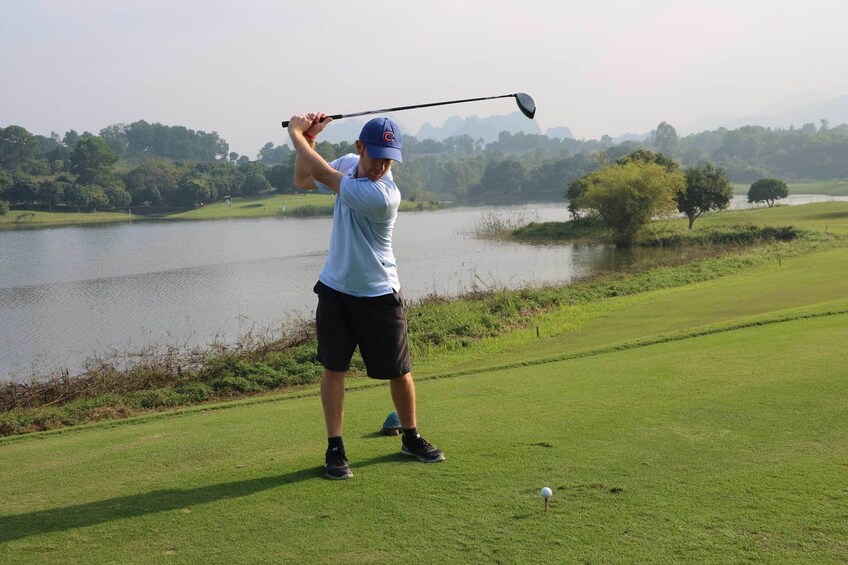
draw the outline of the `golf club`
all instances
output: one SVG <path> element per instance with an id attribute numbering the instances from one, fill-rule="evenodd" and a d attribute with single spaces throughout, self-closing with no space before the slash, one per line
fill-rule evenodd
<path id="1" fill-rule="evenodd" d="M 521 112 L 528 118 L 533 119 L 536 109 L 535 101 L 527 93 L 515 93 L 510 94 L 450 101 L 415 105 L 389 108 L 346 114 L 339 114 L 328 116 L 335 120 L 351 117 L 413 109 L 444 105 L 464 103 L 502 98 L 515 97 L 516 101 Z M 282 128 L 288 127 L 289 121 L 282 121 Z"/>

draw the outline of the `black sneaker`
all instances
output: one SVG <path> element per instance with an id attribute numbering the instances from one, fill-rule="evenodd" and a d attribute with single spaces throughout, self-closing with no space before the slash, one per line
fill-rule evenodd
<path id="1" fill-rule="evenodd" d="M 417 457 L 419 461 L 427 463 L 432 463 L 444 461 L 445 457 L 442 451 L 431 444 L 418 435 L 417 437 L 411 439 L 407 442 L 406 437 L 402 442 L 401 454 Z"/>
<path id="2" fill-rule="evenodd" d="M 343 450 L 336 448 L 332 450 L 327 450 L 325 457 L 325 478 L 335 480 L 342 480 L 351 478 L 353 475 Z"/>

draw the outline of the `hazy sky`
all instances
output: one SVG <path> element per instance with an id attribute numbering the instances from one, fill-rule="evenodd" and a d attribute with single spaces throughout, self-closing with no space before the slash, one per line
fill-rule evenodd
<path id="1" fill-rule="evenodd" d="M 279 123 L 293 114 L 316 110 L 338 113 L 526 91 L 536 100 L 539 127 L 568 126 L 579 139 L 648 131 L 664 120 L 679 128 L 708 114 L 751 114 L 800 91 L 814 90 L 832 96 L 848 94 L 848 43 L 844 33 L 848 12 L 846 0 L 581 1 L 485 0 L 407 1 L 253 0 L 0 0 L 0 127 L 16 124 L 42 135 L 74 129 L 96 133 L 108 124 L 144 120 L 220 133 L 233 150 L 253 158 L 265 142 L 281 143 L 287 138 Z M 440 126 L 450 114 L 487 116 L 515 111 L 514 101 L 506 99 L 402 113 L 403 124 L 415 131 L 426 121 Z"/>

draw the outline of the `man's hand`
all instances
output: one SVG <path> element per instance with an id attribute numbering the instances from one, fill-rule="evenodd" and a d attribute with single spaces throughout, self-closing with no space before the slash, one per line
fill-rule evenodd
<path id="1" fill-rule="evenodd" d="M 304 133 L 310 136 L 315 137 L 329 125 L 333 120 L 326 114 L 322 112 L 312 113 L 306 114 L 306 118 L 311 119 L 312 123 L 311 127 L 307 129 Z"/>
<path id="2" fill-rule="evenodd" d="M 288 130 L 290 137 L 294 138 L 294 134 L 298 133 L 303 135 L 313 124 L 312 118 L 308 117 L 310 114 L 305 115 L 295 115 L 291 117 L 287 130 Z"/>
<path id="3" fill-rule="evenodd" d="M 304 115 L 295 115 L 289 120 L 288 131 L 291 137 L 293 132 L 298 132 L 306 136 L 315 137 L 327 127 L 333 120 L 326 114 L 322 112 L 312 112 Z"/>
<path id="4" fill-rule="evenodd" d="M 304 189 L 316 189 L 316 181 L 338 193 L 343 174 L 331 167 L 314 149 L 314 137 L 324 129 L 333 120 L 323 113 L 308 113 L 310 114 L 292 116 L 287 129 L 296 152 L 294 176 L 294 182 L 296 187 Z"/>

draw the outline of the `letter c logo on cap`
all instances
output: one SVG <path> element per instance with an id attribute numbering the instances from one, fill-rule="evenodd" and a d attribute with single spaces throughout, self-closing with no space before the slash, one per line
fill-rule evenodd
<path id="1" fill-rule="evenodd" d="M 392 131 L 385 131 L 383 134 L 383 140 L 387 143 L 394 143 L 395 139 L 395 137 Z"/>

